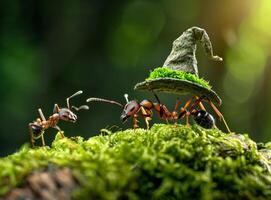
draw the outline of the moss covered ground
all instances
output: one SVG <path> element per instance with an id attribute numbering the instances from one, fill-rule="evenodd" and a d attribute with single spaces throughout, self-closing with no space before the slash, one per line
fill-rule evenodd
<path id="1" fill-rule="evenodd" d="M 209 82 L 201 78 L 198 78 L 196 75 L 182 71 L 173 70 L 166 67 L 161 67 L 157 68 L 152 71 L 151 72 L 149 76 L 146 80 L 152 80 L 158 78 L 173 78 L 177 79 L 190 81 L 194 83 L 196 83 L 208 89 L 209 89 L 213 88 L 210 86 Z"/>
<path id="2" fill-rule="evenodd" d="M 67 138 L 61 139 L 58 134 L 51 147 L 38 147 L 32 149 L 25 145 L 17 152 L 7 157 L 0 159 L 0 196 L 5 194 L 13 188 L 24 184 L 25 177 L 35 170 L 46 169 L 50 164 L 60 168 L 69 167 L 81 186 L 72 193 L 74 199 L 178 199 L 271 199 L 271 144 L 264 144 L 259 146 L 246 135 L 241 135 L 233 133 L 224 133 L 218 130 L 206 130 L 196 125 L 192 126 L 155 124 L 150 130 L 141 129 L 120 131 L 113 133 L 107 130 L 102 130 L 100 135 L 85 140 L 81 137 Z"/>

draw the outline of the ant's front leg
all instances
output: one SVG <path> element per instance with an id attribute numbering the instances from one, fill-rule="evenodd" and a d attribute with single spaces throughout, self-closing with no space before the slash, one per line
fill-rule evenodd
<path id="1" fill-rule="evenodd" d="M 148 131 L 150 127 L 149 125 L 149 121 L 151 121 L 152 120 L 151 115 L 152 117 L 152 113 L 151 110 L 149 110 L 143 107 L 141 107 L 141 109 L 142 115 L 145 121 L 147 128 Z"/>
<path id="2" fill-rule="evenodd" d="M 137 113 L 133 115 L 133 129 L 135 129 L 139 128 L 138 122 L 139 122 L 138 118 L 138 114 Z"/>
<path id="3" fill-rule="evenodd" d="M 211 106 L 212 108 L 215 112 L 219 118 L 221 120 L 222 120 L 228 132 L 230 133 L 231 131 L 224 117 L 220 111 L 218 109 L 213 103 L 211 100 L 207 99 L 207 101 Z"/>
<path id="4" fill-rule="evenodd" d="M 53 127 L 53 128 L 57 130 L 61 135 L 62 138 L 65 138 L 64 131 L 62 131 L 60 127 L 56 125 Z"/>

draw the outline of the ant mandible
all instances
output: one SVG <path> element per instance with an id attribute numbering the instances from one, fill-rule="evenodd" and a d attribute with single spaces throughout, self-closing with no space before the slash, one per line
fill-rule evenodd
<path id="1" fill-rule="evenodd" d="M 44 131 L 49 128 L 51 127 L 55 129 L 60 132 L 60 133 L 63 138 L 65 137 L 63 132 L 57 124 L 60 120 L 76 123 L 77 117 L 72 110 L 73 109 L 77 111 L 81 110 L 82 109 L 87 110 L 90 108 L 86 105 L 83 105 L 79 107 L 71 106 L 70 108 L 70 105 L 69 100 L 74 97 L 83 93 L 84 92 L 80 90 L 72 95 L 70 97 L 66 98 L 67 108 L 60 108 L 57 103 L 54 106 L 53 113 L 46 121 L 46 119 L 40 107 L 38 110 L 40 117 L 41 118 L 37 118 L 34 122 L 28 124 L 29 129 L 30 139 L 31 146 L 34 147 L 35 140 L 41 138 L 42 146 L 45 146 L 44 135 Z"/>

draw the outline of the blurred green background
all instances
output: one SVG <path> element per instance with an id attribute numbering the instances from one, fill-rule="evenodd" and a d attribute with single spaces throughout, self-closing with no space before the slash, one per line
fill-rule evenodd
<path id="1" fill-rule="evenodd" d="M 153 98 L 150 94 L 142 92 L 136 92 L 132 90 L 136 83 L 145 79 L 151 70 L 162 65 L 171 50 L 172 43 L 183 31 L 192 26 L 199 26 L 206 29 L 212 41 L 215 53 L 224 58 L 224 63 L 217 63 L 207 60 L 200 46 L 197 53 L 200 76 L 208 80 L 223 100 L 222 110 L 232 130 L 242 133 L 247 133 L 257 141 L 268 142 L 271 138 L 271 79 L 271 61 L 270 57 L 271 47 L 271 0 L 226 0 L 222 1 L 212 0 L 143 0 L 123 1 L 95 0 L 61 1 L 39 0 L 12 1 L 6 0 L 1 0 L 0 5 L 0 105 L 1 115 L 0 138 L 0 155 L 3 156 L 15 151 L 24 143 L 29 142 L 27 124 L 38 117 L 37 109 L 41 106 L 47 118 L 51 113 L 55 102 L 65 107 L 65 98 L 80 89 L 84 90 L 84 94 L 73 99 L 72 103 L 76 105 L 84 103 L 87 97 L 93 96 L 113 99 L 124 103 L 123 93 L 129 93 L 130 97 L 140 100 L 144 98 Z M 97 103 L 92 103 L 89 110 L 78 113 L 78 122 L 74 124 L 60 122 L 60 127 L 65 130 L 67 136 L 81 135 L 86 138 L 99 133 L 100 129 L 106 127 L 116 130 L 132 126 L 130 121 L 123 126 L 119 119 L 121 110 L 117 106 Z M 161 95 L 162 100 L 171 110 L 174 106 L 176 95 Z M 49 129 L 45 134 L 48 145 L 57 131 Z M 225 130 L 224 125 L 218 122 L 218 126 Z"/>

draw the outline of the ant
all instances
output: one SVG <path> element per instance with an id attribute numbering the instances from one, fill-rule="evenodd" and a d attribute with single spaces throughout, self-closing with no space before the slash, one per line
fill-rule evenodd
<path id="1" fill-rule="evenodd" d="M 177 109 L 179 104 L 177 101 L 173 112 L 170 112 L 165 105 L 161 103 L 157 95 L 155 94 L 154 94 L 157 100 L 157 103 L 146 99 L 140 102 L 136 101 L 138 100 L 133 100 L 129 101 L 128 96 L 128 94 L 125 94 L 124 96 L 126 100 L 126 104 L 124 105 L 115 101 L 107 100 L 108 99 L 95 98 L 91 98 L 87 99 L 87 102 L 94 102 L 92 101 L 104 102 L 114 104 L 119 106 L 123 108 L 123 111 L 120 118 L 123 123 L 125 123 L 126 122 L 128 118 L 132 117 L 133 119 L 133 127 L 134 129 L 139 128 L 138 124 L 139 120 L 138 119 L 140 116 L 143 117 L 147 127 L 148 130 L 149 128 L 149 123 L 152 119 L 152 113 L 153 115 L 152 109 L 153 109 L 158 112 L 159 117 L 165 120 L 176 120 L 177 122 L 178 118 Z"/>
<path id="2" fill-rule="evenodd" d="M 30 139 L 31 146 L 34 147 L 35 140 L 41 138 L 42 146 L 45 146 L 44 135 L 45 130 L 51 127 L 59 131 L 63 139 L 65 137 L 63 132 L 57 124 L 60 120 L 75 123 L 77 119 L 77 117 L 72 110 L 73 108 L 76 112 L 82 109 L 87 110 L 90 108 L 86 105 L 83 105 L 79 107 L 71 106 L 70 108 L 70 105 L 69 100 L 74 97 L 83 93 L 84 92 L 80 90 L 72 95 L 70 97 L 66 98 L 67 108 L 60 108 L 57 103 L 54 105 L 53 114 L 46 120 L 42 111 L 40 107 L 38 110 L 40 117 L 41 118 L 37 118 L 34 122 L 28 124 L 29 129 Z"/>
<path id="3" fill-rule="evenodd" d="M 120 118 L 123 123 L 127 121 L 128 118 L 133 117 L 133 129 L 140 127 L 138 125 L 139 111 L 144 120 L 146 124 L 148 130 L 149 128 L 149 121 L 151 121 L 153 112 L 152 113 L 152 109 L 158 112 L 158 116 L 162 119 L 166 120 L 168 122 L 168 120 L 178 122 L 176 121 L 185 117 L 186 117 L 188 126 L 189 125 L 188 121 L 188 117 L 192 116 L 197 124 L 205 128 L 209 129 L 215 127 L 215 122 L 214 118 L 211 114 L 207 112 L 201 101 L 205 100 L 210 103 L 211 106 L 219 117 L 219 119 L 222 119 L 228 131 L 231 132 L 223 116 L 211 101 L 207 98 L 203 96 L 199 98 L 199 97 L 195 96 L 189 99 L 183 108 L 180 109 L 180 115 L 177 111 L 181 104 L 179 99 L 177 98 L 173 112 L 170 112 L 165 105 L 161 103 L 157 95 L 153 92 L 154 95 L 158 103 L 153 102 L 149 100 L 144 100 L 140 102 L 136 100 L 128 101 L 128 96 L 126 93 L 124 96 L 126 100 L 126 105 L 122 105 L 122 104 L 115 101 L 105 99 L 97 98 L 91 98 L 87 99 L 87 102 L 97 101 L 100 102 L 104 102 L 114 104 L 119 106 L 123 108 L 123 111 Z M 195 102 L 192 105 L 188 111 L 187 109 L 195 98 Z M 200 107 L 200 109 L 196 109 L 196 105 Z"/>

